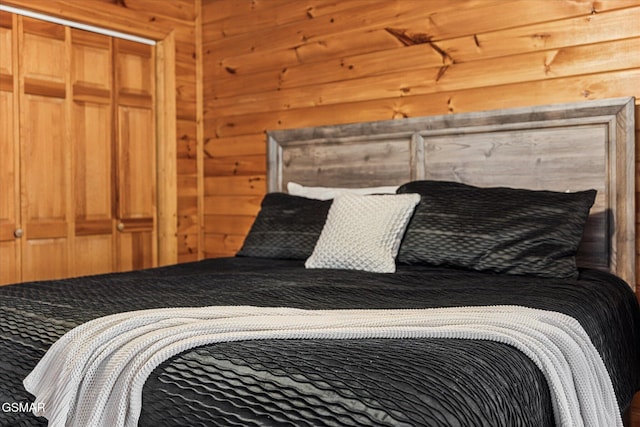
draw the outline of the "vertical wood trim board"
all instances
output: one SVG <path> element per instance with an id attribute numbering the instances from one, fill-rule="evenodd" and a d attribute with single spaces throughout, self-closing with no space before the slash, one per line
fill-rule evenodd
<path id="1" fill-rule="evenodd" d="M 157 183 L 158 205 L 158 265 L 176 264 L 178 260 L 177 229 L 177 164 L 176 141 L 175 56 L 175 42 L 173 32 L 156 45 L 157 114 Z"/>
<path id="2" fill-rule="evenodd" d="M 196 14 L 196 27 L 195 31 L 196 41 L 196 53 L 198 60 L 196 63 L 196 110 L 197 116 L 196 141 L 197 203 L 197 229 L 198 242 L 204 242 L 205 221 L 204 208 L 204 113 L 204 94 L 203 81 L 204 77 L 203 56 L 202 0 L 195 0 Z M 197 252 L 197 258 L 200 259 L 204 258 L 204 249 L 203 245 L 198 245 Z"/>

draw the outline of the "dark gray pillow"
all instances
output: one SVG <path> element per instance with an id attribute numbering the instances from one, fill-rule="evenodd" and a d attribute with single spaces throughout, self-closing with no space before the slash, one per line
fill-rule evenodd
<path id="1" fill-rule="evenodd" d="M 399 187 L 398 193 L 421 193 L 421 200 L 408 227 L 398 254 L 398 263 L 453 266 L 488 272 L 563 278 L 578 276 L 575 257 L 590 209 L 594 202 L 596 191 L 590 190 L 572 193 L 505 188 L 481 188 L 459 183 L 442 181 L 414 181 Z"/>
<path id="2" fill-rule="evenodd" d="M 312 253 L 326 220 L 327 215 L 332 202 L 331 200 L 324 201 L 289 195 L 284 193 L 267 193 L 263 199 L 260 210 L 247 236 L 241 249 L 237 255 L 251 257 L 306 260 Z"/>

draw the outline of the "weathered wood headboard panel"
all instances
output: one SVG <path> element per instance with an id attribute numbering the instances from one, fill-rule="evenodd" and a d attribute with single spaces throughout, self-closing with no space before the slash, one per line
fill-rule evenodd
<path id="1" fill-rule="evenodd" d="M 599 191 L 580 250 L 579 264 L 611 270 L 635 287 L 635 203 L 634 98 L 623 98 L 587 102 L 447 115 L 268 132 L 268 191 L 286 191 L 286 182 L 294 181 L 305 185 L 355 187 L 401 184 L 410 180 L 423 179 L 451 180 L 481 186 L 504 186 L 561 191 L 575 191 L 593 188 Z"/>

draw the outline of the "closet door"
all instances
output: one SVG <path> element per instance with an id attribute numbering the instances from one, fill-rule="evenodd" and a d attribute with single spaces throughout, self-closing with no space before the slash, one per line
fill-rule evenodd
<path id="1" fill-rule="evenodd" d="M 117 149 L 116 187 L 117 191 L 117 247 L 118 271 L 122 271 L 152 267 L 157 265 L 156 228 L 156 147 L 154 99 L 155 88 L 154 83 L 154 52 L 151 46 L 121 40 L 114 40 L 116 73 Z"/>
<path id="2" fill-rule="evenodd" d="M 19 207 L 19 180 L 18 157 L 18 140 L 14 138 L 17 118 L 14 110 L 17 81 L 15 53 L 17 53 L 15 35 L 12 15 L 5 12 L 0 12 L 0 181 L 2 188 L 0 192 L 0 285 L 20 281 L 19 246 L 20 241 L 16 236 L 20 236 Z"/>
<path id="3" fill-rule="evenodd" d="M 71 149 L 69 123 L 68 83 L 67 60 L 69 54 L 65 27 L 23 17 L 20 48 L 20 118 L 19 138 L 20 142 L 21 199 L 24 234 L 22 238 L 22 281 L 67 277 L 71 275 L 70 255 L 72 251 L 72 191 L 70 180 Z"/>
<path id="4" fill-rule="evenodd" d="M 2 12 L 0 18 L 0 179 L 0 284 L 23 281 L 50 279 L 153 267 L 157 265 L 155 90 L 154 47 L 130 42 Z"/>
<path id="5" fill-rule="evenodd" d="M 114 133 L 113 108 L 113 64 L 112 39 L 107 36 L 71 29 L 71 74 L 73 94 L 72 116 L 73 114 L 72 137 L 74 152 L 75 228 L 75 241 L 74 274 L 79 275 L 106 273 L 115 271 L 115 225 L 114 156 L 116 143 Z"/>

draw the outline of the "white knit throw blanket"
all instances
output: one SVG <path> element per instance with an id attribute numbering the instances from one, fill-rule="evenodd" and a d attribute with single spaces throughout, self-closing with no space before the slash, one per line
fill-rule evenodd
<path id="1" fill-rule="evenodd" d="M 423 309 L 385 310 L 312 310 L 243 306 L 213 306 L 198 308 L 170 308 L 121 313 L 97 319 L 76 327 L 58 340 L 24 381 L 25 388 L 37 397 L 35 408 L 45 408 L 38 415 L 47 417 L 51 426 L 136 426 L 140 414 L 143 384 L 154 368 L 172 356 L 194 347 L 218 342 L 263 339 L 300 339 L 413 338 L 425 337 L 490 340 L 512 345 L 524 353 L 541 369 L 547 380 L 553 401 L 554 416 L 558 426 L 623 426 L 611 381 L 602 360 L 586 333 L 576 320 L 564 314 L 515 306 L 493 306 Z"/>

